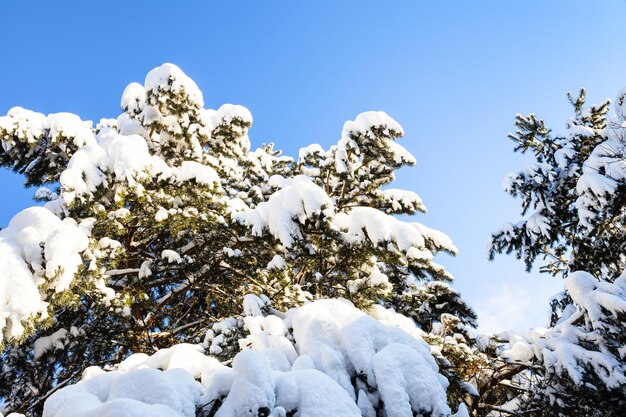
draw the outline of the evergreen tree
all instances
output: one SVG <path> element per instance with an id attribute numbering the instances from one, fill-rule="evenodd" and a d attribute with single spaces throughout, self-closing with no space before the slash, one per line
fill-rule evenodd
<path id="1" fill-rule="evenodd" d="M 345 124 L 339 143 L 326 151 L 315 145 L 302 150 L 297 161 L 283 156 L 270 144 L 252 152 L 247 134 L 253 119 L 245 107 L 226 104 L 217 110 L 205 109 L 202 94 L 194 82 L 174 65 L 166 64 L 149 72 L 143 85 L 132 83 L 124 91 L 121 102 L 123 113 L 116 119 L 102 119 L 95 127 L 73 115 L 43 115 L 16 108 L 0 119 L 0 163 L 25 175 L 27 184 L 47 185 L 36 194 L 46 205 L 18 215 L 0 235 L 1 262 L 7 266 L 0 275 L 1 297 L 28 298 L 28 308 L 6 301 L 0 325 L 5 343 L 0 393 L 10 409 L 39 416 L 45 400 L 61 387 L 76 382 L 87 365 L 114 366 L 131 353 L 152 353 L 181 342 L 200 343 L 208 329 L 240 313 L 241 300 L 248 294 L 263 295 L 275 313 L 321 298 L 346 298 L 365 310 L 384 305 L 412 318 L 442 346 L 475 325 L 475 314 L 446 283 L 453 277 L 432 259 L 437 252 L 457 253 L 449 237 L 419 223 L 401 221 L 395 214 L 412 214 L 425 209 L 416 193 L 387 188 L 398 168 L 415 163 L 413 156 L 395 141 L 404 133 L 398 123 L 382 112 L 363 113 Z M 232 360 L 239 349 L 218 352 L 226 362 Z M 241 327 L 232 334 L 245 336 L 251 329 Z M 8 288 L 10 282 L 19 282 L 24 288 Z M 446 350 L 441 348 L 440 364 L 445 363 Z"/>
<path id="2" fill-rule="evenodd" d="M 525 261 L 528 270 L 538 258 L 543 259 L 540 270 L 566 279 L 567 290 L 552 301 L 553 314 L 550 327 L 522 333 L 509 332 L 499 335 L 499 342 L 492 346 L 500 364 L 498 372 L 489 372 L 483 385 L 491 388 L 504 379 L 513 390 L 490 402 L 494 406 L 508 400 L 510 408 L 526 415 L 604 416 L 622 414 L 626 396 L 626 353 L 623 348 L 625 340 L 626 289 L 623 274 L 626 257 L 626 152 L 624 100 L 626 89 L 619 93 L 615 105 L 615 115 L 609 114 L 609 99 L 596 106 L 585 107 L 585 93 L 582 89 L 577 98 L 568 95 L 575 111 L 575 117 L 568 122 L 569 136 L 554 137 L 544 123 L 533 115 L 516 117 L 517 132 L 508 136 L 516 143 L 515 151 L 525 152 L 531 149 L 537 162 L 519 173 L 509 175 L 506 188 L 511 195 L 522 198 L 522 213 L 529 216 L 514 224 L 508 223 L 492 236 L 491 259 L 497 253 L 514 253 Z"/>

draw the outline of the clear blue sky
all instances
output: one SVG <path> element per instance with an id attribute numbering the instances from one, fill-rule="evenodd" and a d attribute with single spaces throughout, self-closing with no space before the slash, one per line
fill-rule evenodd
<path id="1" fill-rule="evenodd" d="M 401 171 L 396 186 L 418 191 L 431 211 L 415 219 L 450 234 L 461 251 L 457 258 L 441 257 L 440 261 L 457 277 L 456 286 L 481 316 L 481 329 L 488 331 L 504 326 L 525 327 L 546 324 L 547 297 L 562 285 L 555 279 L 525 272 L 522 263 L 504 255 L 489 264 L 484 253 L 490 232 L 506 220 L 518 220 L 518 203 L 501 191 L 501 180 L 507 172 L 521 168 L 529 161 L 514 153 L 505 133 L 513 129 L 514 114 L 533 112 L 546 119 L 555 131 L 563 132 L 566 119 L 572 115 L 564 93 L 586 86 L 590 103 L 614 96 L 626 83 L 626 54 L 624 50 L 625 2 L 616 0 L 601 2 L 566 1 L 478 2 L 355 1 L 181 2 L 135 1 L 81 2 L 0 2 L 0 114 L 17 105 L 44 113 L 68 111 L 94 121 L 119 114 L 119 99 L 127 82 L 142 81 L 147 71 L 164 62 L 176 63 L 201 86 L 207 107 L 215 108 L 224 103 L 242 104 L 249 108 L 256 120 L 250 134 L 255 145 L 272 141 L 292 156 L 300 146 L 315 142 L 327 147 L 339 137 L 343 122 L 366 110 L 384 110 L 403 124 L 407 136 L 400 142 L 417 157 L 417 167 Z M 31 204 L 32 190 L 23 190 L 20 178 L 0 169 L 0 189 L 4 198 L 0 208 L 0 225 L 6 225 L 13 214 Z"/>

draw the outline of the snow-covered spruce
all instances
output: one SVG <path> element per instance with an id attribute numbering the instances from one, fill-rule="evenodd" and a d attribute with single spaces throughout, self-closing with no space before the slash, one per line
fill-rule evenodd
<path id="1" fill-rule="evenodd" d="M 245 310 L 258 315 L 242 316 L 247 336 L 238 340 L 241 351 L 236 356 L 229 367 L 203 352 L 219 342 L 211 331 L 203 345 L 179 344 L 150 355 L 135 353 L 108 372 L 96 367 L 88 368 L 78 384 L 61 389 L 48 399 L 44 408 L 44 417 L 95 417 L 113 415 L 120 417 L 150 416 L 187 417 L 199 416 L 238 417 L 251 416 L 348 417 L 384 415 L 402 417 L 425 415 L 435 417 L 451 415 L 445 393 L 448 381 L 440 374 L 428 346 L 421 338 L 422 333 L 410 319 L 380 307 L 373 308 L 368 316 L 345 300 L 321 300 L 275 315 L 262 315 L 258 306 L 266 303 L 254 296 L 247 296 Z M 466 415 L 463 408 L 457 415 Z"/>
<path id="2" fill-rule="evenodd" d="M 28 307 L 9 302 L 0 305 L 0 316 L 6 342 L 0 374 L 0 394 L 8 409 L 39 417 L 47 394 L 77 381 L 86 364 L 114 365 L 133 352 L 154 352 L 181 343 L 197 343 L 203 339 L 203 330 L 240 312 L 237 301 L 249 293 L 269 295 L 275 308 L 284 311 L 308 301 L 327 298 L 346 298 L 363 310 L 376 305 L 394 308 L 427 330 L 442 372 L 450 379 L 449 400 L 453 410 L 465 394 L 463 358 L 473 355 L 470 340 L 453 332 L 475 324 L 476 315 L 445 282 L 452 281 L 451 273 L 433 260 L 439 252 L 457 253 L 449 237 L 419 223 L 395 218 L 427 210 L 416 193 L 391 188 L 397 169 L 414 164 L 416 160 L 398 142 L 404 129 L 385 112 L 366 112 L 345 123 L 336 144 L 327 149 L 315 144 L 301 150 L 297 161 L 283 155 L 270 144 L 252 150 L 248 130 L 254 121 L 248 109 L 227 103 L 216 109 L 205 109 L 203 94 L 195 83 L 175 65 L 165 64 L 150 71 L 142 83 L 130 83 L 121 96 L 122 114 L 92 123 L 69 114 L 43 115 L 15 107 L 0 119 L 0 165 L 24 174 L 28 184 L 45 185 L 36 195 L 46 206 L 37 210 L 64 227 L 63 237 L 76 228 L 83 234 L 67 238 L 63 263 L 47 256 L 53 236 L 40 235 L 25 246 L 13 238 L 18 228 L 12 226 L 3 233 L 0 249 L 0 270 L 20 265 L 19 285 L 0 285 L 0 300 L 14 300 L 25 287 L 30 293 Z M 215 355 L 231 360 L 235 352 L 226 348 Z M 402 354 L 402 347 L 389 352 Z"/>

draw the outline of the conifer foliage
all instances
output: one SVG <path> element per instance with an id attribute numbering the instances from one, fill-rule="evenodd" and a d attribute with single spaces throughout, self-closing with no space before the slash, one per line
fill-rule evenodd
<path id="1" fill-rule="evenodd" d="M 248 133 L 254 119 L 245 107 L 227 104 L 216 110 L 206 109 L 199 87 L 177 67 L 168 63 L 149 72 L 143 84 L 132 83 L 124 91 L 117 119 L 101 119 L 96 125 L 66 113 L 46 116 L 16 107 L 0 118 L 0 164 L 24 175 L 26 185 L 42 185 L 35 195 L 43 204 L 16 215 L 0 236 L 0 339 L 4 347 L 0 395 L 10 410 L 39 417 L 47 400 L 46 416 L 97 415 L 95 408 L 68 414 L 73 405 L 62 406 L 74 391 L 61 388 L 98 374 L 84 368 L 150 373 L 122 361 L 132 353 L 147 356 L 191 343 L 206 367 L 199 374 L 187 367 L 192 379 L 182 384 L 191 390 L 219 388 L 220 391 L 194 397 L 190 406 L 183 399 L 172 400 L 180 414 L 152 408 L 151 415 L 247 415 L 237 407 L 245 383 L 263 385 L 268 397 L 254 406 L 249 415 L 294 415 L 298 408 L 288 401 L 280 407 L 270 386 L 304 385 L 305 376 L 287 375 L 283 385 L 252 373 L 246 381 L 247 367 L 261 366 L 260 373 L 276 370 L 271 349 L 261 358 L 240 351 L 255 334 L 280 337 L 281 347 L 296 340 L 303 356 L 303 328 L 315 333 L 315 328 L 290 322 L 298 308 L 315 300 L 341 298 L 355 310 L 317 303 L 320 309 L 339 309 L 347 319 L 338 324 L 339 329 L 359 320 L 388 335 L 371 342 L 374 350 L 370 358 L 379 364 L 377 372 L 354 356 L 351 346 L 334 347 L 325 354 L 314 347 L 299 361 L 301 369 L 316 368 L 345 389 L 350 402 L 344 410 L 379 416 L 390 403 L 393 384 L 384 382 L 391 362 L 420 363 L 412 366 L 437 381 L 430 402 L 406 386 L 407 397 L 396 406 L 408 413 L 451 414 L 445 396 L 447 382 L 425 346 L 423 339 L 440 346 L 437 361 L 451 381 L 457 376 L 458 397 L 468 390 L 446 357 L 451 341 L 466 354 L 471 351 L 466 327 L 475 325 L 476 316 L 448 284 L 453 276 L 432 259 L 437 252 L 457 253 L 447 235 L 416 222 L 404 221 L 394 215 L 412 214 L 426 210 L 416 193 L 389 188 L 397 169 L 416 163 L 412 155 L 397 142 L 403 128 L 383 111 L 363 113 L 345 124 L 338 143 L 325 151 L 318 144 L 303 148 L 295 160 L 281 155 L 271 144 L 252 151 Z M 221 359 L 235 374 L 226 376 L 233 384 L 210 383 L 207 369 L 217 369 L 208 354 Z M 329 355 L 350 355 L 343 372 L 326 367 Z M 365 318 L 360 308 L 406 335 Z M 285 320 L 276 335 L 270 329 L 270 321 Z M 243 317 L 269 317 L 267 326 Z M 165 370 L 169 367 L 151 362 L 144 367 Z M 380 359 L 372 359 L 374 353 L 385 350 Z M 297 354 L 287 358 L 294 368 Z"/>

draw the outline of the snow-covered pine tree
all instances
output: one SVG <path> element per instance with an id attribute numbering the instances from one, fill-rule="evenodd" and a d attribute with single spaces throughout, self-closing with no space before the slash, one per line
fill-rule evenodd
<path id="1" fill-rule="evenodd" d="M 495 380 L 504 378 L 516 395 L 509 394 L 507 409 L 531 415 L 605 416 L 622 414 L 626 402 L 626 352 L 623 347 L 626 330 L 626 288 L 623 275 L 626 251 L 626 133 L 625 90 L 620 91 L 615 104 L 615 115 L 609 114 L 609 99 L 596 106 L 585 107 L 585 93 L 583 89 L 576 99 L 569 95 L 576 116 L 568 122 L 569 136 L 554 138 L 544 123 L 533 115 L 517 117 L 518 132 L 509 136 L 516 142 L 516 151 L 532 150 L 537 162 L 519 173 L 509 175 L 505 188 L 511 195 L 522 198 L 522 213 L 529 216 L 514 224 L 505 224 L 493 237 L 490 256 L 498 252 L 514 253 L 525 260 L 528 270 L 539 257 L 544 261 L 540 270 L 566 279 L 567 290 L 552 301 L 553 313 L 549 329 L 536 329 L 523 333 L 506 332 L 499 336 L 501 344 L 496 352 L 504 362 L 485 385 L 492 386 Z"/>
<path id="2" fill-rule="evenodd" d="M 413 157 L 395 141 L 403 132 L 398 123 L 382 112 L 363 113 L 345 124 L 339 144 L 326 151 L 315 145 L 301 150 L 298 161 L 280 155 L 271 144 L 251 152 L 247 131 L 253 122 L 250 113 L 241 106 L 225 105 L 216 110 L 205 109 L 202 94 L 196 84 L 175 65 L 165 64 L 149 72 L 143 85 L 133 82 L 124 91 L 121 102 L 123 113 L 115 119 L 102 119 L 95 127 L 73 115 L 43 115 L 16 108 L 0 119 L 0 163 L 25 175 L 27 184 L 47 185 L 36 193 L 46 207 L 35 207 L 18 214 L 0 234 L 0 295 L 2 340 L 5 344 L 0 392 L 9 409 L 35 416 L 40 415 L 44 401 L 61 388 L 78 380 L 87 365 L 114 368 L 131 353 L 152 353 L 180 343 L 202 343 L 207 329 L 212 328 L 211 346 L 234 340 L 234 349 L 221 351 L 221 357 L 230 363 L 239 350 L 239 339 L 249 337 L 255 328 L 239 316 L 245 294 L 263 295 L 264 312 L 284 317 L 288 309 L 316 299 L 341 297 L 380 316 L 384 305 L 412 318 L 442 347 L 452 340 L 459 346 L 465 343 L 458 338 L 475 322 L 475 314 L 444 281 L 451 281 L 450 273 L 432 261 L 435 252 L 457 252 L 448 236 L 417 223 L 403 221 L 394 216 L 425 210 L 418 196 L 411 192 L 387 188 L 398 168 L 415 163 Z M 212 329 L 235 321 L 221 338 Z M 439 364 L 448 365 L 446 350 L 440 347 Z M 422 339 L 419 329 L 409 330 L 413 338 Z M 373 401 L 384 408 L 375 395 L 360 405 Z M 363 313 L 346 313 L 355 320 Z M 378 389 L 371 380 L 364 388 Z"/>

